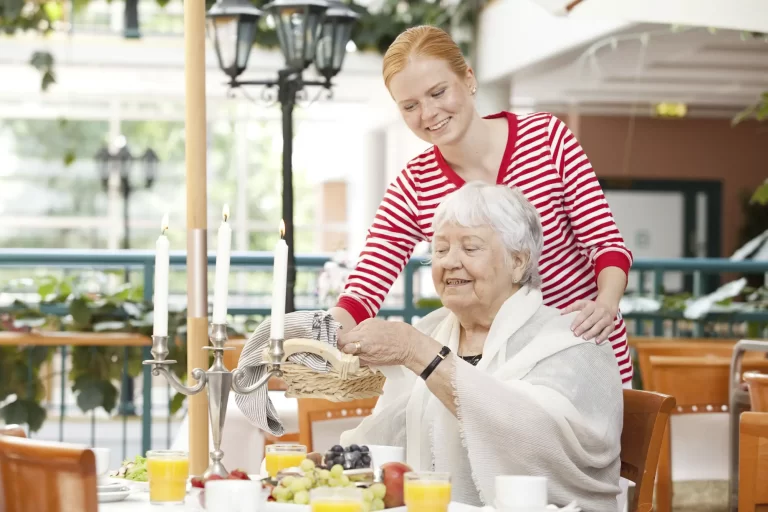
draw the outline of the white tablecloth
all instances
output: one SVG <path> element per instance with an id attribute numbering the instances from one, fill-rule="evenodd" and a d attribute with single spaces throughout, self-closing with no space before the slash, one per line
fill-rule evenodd
<path id="1" fill-rule="evenodd" d="M 228 470 L 242 469 L 249 473 L 258 473 L 263 458 L 264 444 L 264 435 L 262 431 L 252 425 L 239 409 L 235 401 L 234 393 L 231 393 L 228 402 L 225 426 L 222 436 L 221 448 L 224 452 L 223 463 Z M 284 391 L 269 391 L 270 397 L 288 434 L 298 432 L 298 400 L 291 398 L 286 398 Z M 189 450 L 189 420 L 187 415 L 180 426 L 177 437 L 173 441 L 171 449 L 178 450 Z M 209 449 L 213 451 L 213 443 L 209 428 Z"/>
<path id="2" fill-rule="evenodd" d="M 145 492 L 141 493 L 134 493 L 124 500 L 120 502 L 108 503 L 99 503 L 99 512 L 155 512 L 164 511 L 187 512 L 203 512 L 196 498 L 188 496 L 184 506 L 172 507 L 163 507 L 151 505 L 149 502 L 148 493 Z M 287 505 L 270 502 L 266 503 L 256 504 L 253 509 L 253 512 L 309 512 L 309 506 Z M 458 503 L 451 503 L 449 507 L 449 512 L 478 512 L 484 509 Z M 387 509 L 387 512 L 405 512 L 406 507 L 397 507 L 399 508 Z"/>

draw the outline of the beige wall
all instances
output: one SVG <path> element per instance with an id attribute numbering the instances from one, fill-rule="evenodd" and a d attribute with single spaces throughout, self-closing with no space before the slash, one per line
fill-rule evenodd
<path id="1" fill-rule="evenodd" d="M 631 145 L 627 146 L 627 136 L 630 129 L 630 117 L 579 116 L 573 127 L 599 178 L 616 177 L 644 179 L 718 180 L 722 182 L 723 205 L 723 237 L 722 254 L 728 257 L 738 246 L 738 233 L 743 221 L 739 198 L 742 190 L 752 191 L 768 177 L 768 126 L 760 127 L 755 121 L 732 127 L 728 119 L 684 119 L 668 120 L 644 117 L 635 118 L 631 139 Z M 559 114 L 565 121 L 568 114 Z M 630 156 L 625 163 L 628 148 Z"/>

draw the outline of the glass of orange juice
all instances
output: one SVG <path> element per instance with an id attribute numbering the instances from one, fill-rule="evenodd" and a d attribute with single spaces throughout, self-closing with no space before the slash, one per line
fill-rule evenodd
<path id="1" fill-rule="evenodd" d="M 300 466 L 301 462 L 306 459 L 307 451 L 305 445 L 295 444 L 275 444 L 266 446 L 266 468 L 270 478 L 275 478 L 279 471 L 288 468 Z"/>
<path id="2" fill-rule="evenodd" d="M 146 453 L 150 500 L 151 504 L 170 505 L 184 504 L 186 493 L 187 481 L 189 474 L 189 459 L 187 451 L 163 450 L 153 450 Z"/>
<path id="3" fill-rule="evenodd" d="M 345 487 L 319 487 L 310 490 L 310 502 L 311 512 L 362 512 L 363 508 L 363 495 L 361 490 L 357 488 Z"/>
<path id="4" fill-rule="evenodd" d="M 442 472 L 409 472 L 404 475 L 404 501 L 408 512 L 447 512 L 449 504 L 451 500 L 451 489 L 450 474 Z"/>

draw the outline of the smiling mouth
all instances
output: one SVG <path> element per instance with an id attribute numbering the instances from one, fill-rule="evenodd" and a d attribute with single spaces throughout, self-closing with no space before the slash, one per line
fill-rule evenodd
<path id="1" fill-rule="evenodd" d="M 428 131 L 438 131 L 447 125 L 448 123 L 451 119 L 451 117 L 449 117 L 438 123 L 427 128 Z"/>
<path id="2" fill-rule="evenodd" d="M 445 279 L 445 284 L 450 287 L 460 286 L 471 283 L 473 281 L 468 280 L 458 279 L 447 279 L 446 281 Z"/>

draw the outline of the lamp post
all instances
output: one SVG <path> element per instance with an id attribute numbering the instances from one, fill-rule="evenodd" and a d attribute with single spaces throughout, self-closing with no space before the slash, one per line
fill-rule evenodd
<path id="1" fill-rule="evenodd" d="M 288 264 L 286 298 L 286 312 L 295 311 L 294 292 L 296 274 L 294 248 L 294 228 L 292 171 L 293 113 L 298 94 L 306 87 L 321 87 L 330 92 L 333 85 L 331 81 L 341 69 L 353 26 L 359 15 L 342 3 L 323 0 L 275 0 L 264 7 L 264 12 L 246 0 L 220 0 L 208 11 L 208 34 L 211 39 L 221 68 L 229 78 L 229 85 L 233 88 L 245 86 L 277 87 L 277 101 L 281 104 L 283 143 L 282 166 L 282 215 L 286 228 L 285 237 L 288 247 Z M 260 19 L 265 13 L 274 20 L 281 50 L 285 60 L 285 68 L 278 70 L 276 79 L 258 80 L 242 80 L 238 78 L 246 69 Z M 323 80 L 306 80 L 303 73 L 312 63 Z"/>
<path id="2" fill-rule="evenodd" d="M 139 187 L 130 180 L 134 164 L 137 160 L 143 162 L 145 177 L 144 188 L 149 189 L 153 184 L 157 174 L 157 165 L 159 160 L 155 152 L 150 147 L 139 157 L 134 157 L 125 144 L 123 140 L 119 140 L 116 152 L 111 152 L 107 146 L 102 147 L 95 156 L 103 190 L 107 192 L 112 171 L 116 168 L 120 181 L 120 191 L 123 201 L 123 234 L 122 249 L 130 249 L 129 214 L 129 206 L 132 193 Z M 136 414 L 133 398 L 133 381 L 124 371 L 122 385 L 123 392 L 121 398 L 120 413 L 131 416 Z M 125 281 L 129 282 L 129 270 L 125 269 Z"/>

